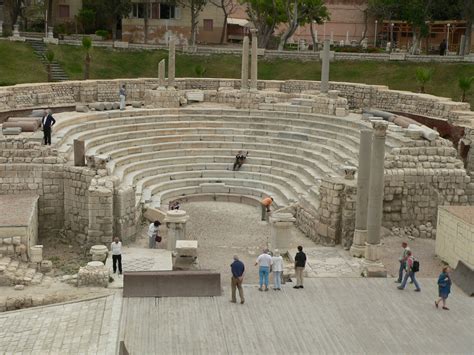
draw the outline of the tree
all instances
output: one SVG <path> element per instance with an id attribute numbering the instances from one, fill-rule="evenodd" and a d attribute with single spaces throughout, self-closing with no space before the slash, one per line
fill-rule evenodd
<path id="1" fill-rule="evenodd" d="M 122 18 L 130 13 L 132 4 L 131 5 L 131 0 L 83 0 L 83 6 L 79 13 L 79 17 L 81 21 L 88 33 L 92 33 L 99 29 L 108 29 L 112 33 L 112 37 L 115 41 L 117 32 L 117 25 Z M 147 0 L 147 4 L 149 7 L 149 1 Z"/>
<path id="2" fill-rule="evenodd" d="M 220 40 L 220 44 L 224 43 L 227 26 L 228 17 L 233 13 L 234 13 L 237 8 L 237 3 L 232 0 L 209 0 L 211 4 L 222 9 L 224 17 L 224 20 L 223 27 Z"/>
<path id="3" fill-rule="evenodd" d="M 417 68 L 415 74 L 416 80 L 420 85 L 420 91 L 421 93 L 425 93 L 425 87 L 428 82 L 431 81 L 433 72 L 432 69 L 428 68 Z"/>
<path id="4" fill-rule="evenodd" d="M 282 0 L 285 11 L 285 21 L 287 26 L 280 39 L 278 50 L 283 50 L 285 45 L 290 37 L 293 35 L 299 26 L 313 21 L 320 23 L 329 18 L 329 14 L 323 0 Z"/>
<path id="5" fill-rule="evenodd" d="M 462 92 L 462 96 L 461 100 L 462 102 L 466 102 L 466 98 L 467 94 L 471 89 L 472 84 L 474 81 L 474 77 L 463 77 L 459 79 L 458 85 Z"/>
<path id="6" fill-rule="evenodd" d="M 84 50 L 85 48 L 86 53 L 85 60 L 84 65 L 85 63 L 84 70 L 84 80 L 89 80 L 90 66 L 91 59 L 90 54 L 90 50 L 92 47 L 92 41 L 90 37 L 83 37 L 82 42 L 82 46 Z"/>
<path id="7" fill-rule="evenodd" d="M 190 42 L 193 47 L 196 45 L 197 30 L 199 22 L 199 15 L 207 4 L 208 0 L 178 0 L 177 2 L 184 7 L 190 9 L 191 13 L 191 27 Z"/>
<path id="8" fill-rule="evenodd" d="M 473 26 L 474 22 L 474 0 L 458 0 L 461 1 L 462 11 L 462 16 L 466 23 L 465 41 L 464 52 L 460 55 L 468 55 L 471 49 L 472 35 Z"/>
<path id="9" fill-rule="evenodd" d="M 246 11 L 251 21 L 257 29 L 258 46 L 261 48 L 266 48 L 272 35 L 273 35 L 275 28 L 278 24 L 285 22 L 285 13 L 282 0 L 242 0 L 243 3 L 247 5 Z"/>
<path id="10" fill-rule="evenodd" d="M 54 58 L 55 56 L 53 51 L 49 49 L 45 54 L 45 58 L 47 62 L 47 66 L 48 80 L 50 83 L 52 80 L 52 70 L 51 66 L 54 60 Z"/>

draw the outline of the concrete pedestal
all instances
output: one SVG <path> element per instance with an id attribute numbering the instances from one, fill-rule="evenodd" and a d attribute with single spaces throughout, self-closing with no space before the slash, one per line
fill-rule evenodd
<path id="1" fill-rule="evenodd" d="M 171 251 L 175 251 L 176 247 L 176 240 L 186 240 L 186 223 L 189 218 L 184 210 L 172 210 L 168 211 L 164 220 L 168 229 L 168 234 L 167 249 Z"/>
<path id="2" fill-rule="evenodd" d="M 293 227 L 296 220 L 291 213 L 277 213 L 270 216 L 271 232 L 271 248 L 274 250 L 279 249 L 280 253 L 286 253 L 289 248 L 289 241 L 291 237 Z"/>

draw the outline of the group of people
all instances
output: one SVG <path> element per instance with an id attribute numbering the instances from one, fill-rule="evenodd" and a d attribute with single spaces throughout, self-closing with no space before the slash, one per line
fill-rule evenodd
<path id="1" fill-rule="evenodd" d="M 264 249 L 262 253 L 256 258 L 255 266 L 259 266 L 259 291 L 269 291 L 269 276 L 272 272 L 274 284 L 273 290 L 277 291 L 281 291 L 281 286 L 284 266 L 282 257 L 278 249 L 274 250 L 273 255 L 268 249 Z M 243 263 L 236 254 L 234 255 L 232 264 L 230 265 L 232 274 L 231 279 L 231 302 L 236 304 L 236 290 L 238 290 L 241 302 L 239 303 L 244 304 L 245 300 L 242 285 L 245 271 L 245 267 Z M 303 251 L 303 246 L 298 246 L 298 251 L 295 256 L 295 263 L 296 285 L 292 288 L 299 289 L 304 288 L 303 283 L 303 273 L 306 263 L 306 255 Z"/>
<path id="2" fill-rule="evenodd" d="M 402 252 L 399 258 L 400 267 L 399 265 L 398 279 L 394 282 L 401 284 L 397 288 L 404 291 L 409 277 L 415 286 L 415 291 L 420 293 L 421 289 L 415 275 L 419 270 L 419 262 L 415 258 L 407 243 L 403 241 L 402 246 Z M 447 310 L 450 309 L 446 306 L 446 302 L 451 290 L 451 279 L 449 266 L 444 266 L 441 273 L 438 278 L 437 285 L 438 283 L 439 299 L 434 302 L 437 309 L 442 302 L 442 309 Z"/>

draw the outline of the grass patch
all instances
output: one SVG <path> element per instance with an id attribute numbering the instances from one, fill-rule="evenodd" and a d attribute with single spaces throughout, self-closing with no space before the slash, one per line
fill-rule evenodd
<path id="1" fill-rule="evenodd" d="M 465 76 L 474 76 L 474 65 L 457 63 L 426 63 L 358 61 L 338 61 L 331 64 L 330 80 L 337 81 L 384 85 L 391 89 L 418 92 L 419 86 L 415 79 L 415 72 L 418 67 L 427 67 L 433 69 L 433 79 L 426 86 L 426 92 L 438 96 L 449 97 L 456 101 L 460 100 L 462 94 L 458 86 L 458 78 Z M 150 77 L 157 77 L 158 62 L 167 57 L 167 51 L 157 50 L 144 50 L 140 51 L 118 50 L 107 48 L 91 48 L 91 79 L 104 79 Z M 0 61 L 0 81 L 10 83 L 46 81 L 46 72 L 27 45 L 0 41 L 0 52 L 5 53 L 9 59 Z M 225 55 L 197 56 L 176 53 L 176 77 L 197 77 L 196 66 L 205 68 L 205 77 L 220 78 L 240 78 L 241 60 L 239 56 Z M 317 61 L 277 60 L 259 60 L 259 78 L 269 80 L 286 80 L 291 79 L 320 80 L 321 63 Z M 55 53 L 55 58 L 72 80 L 83 79 L 83 65 L 85 53 L 81 47 L 63 45 L 50 47 Z M 468 95 L 468 99 L 474 108 L 474 88 Z M 35 69 L 24 69 L 35 66 Z"/>
<path id="2" fill-rule="evenodd" d="M 47 73 L 45 68 L 35 55 L 33 49 L 28 44 L 22 43 L 13 43 L 4 40 L 0 40 L 0 86 L 15 85 L 15 84 L 33 82 L 42 82 L 47 81 Z"/>

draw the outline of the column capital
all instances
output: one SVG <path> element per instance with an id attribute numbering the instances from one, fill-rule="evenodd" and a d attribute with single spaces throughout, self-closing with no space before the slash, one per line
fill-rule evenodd
<path id="1" fill-rule="evenodd" d="M 349 180 L 354 180 L 355 175 L 357 171 L 357 168 L 354 166 L 352 166 L 347 165 L 342 167 L 342 170 L 343 168 L 345 174 L 344 179 Z"/>
<path id="2" fill-rule="evenodd" d="M 166 216 L 164 220 L 165 223 L 186 223 L 189 218 L 189 217 L 184 210 L 170 210 L 172 211 L 167 211 Z"/>
<path id="3" fill-rule="evenodd" d="M 250 28 L 250 32 L 253 34 L 255 34 L 259 31 L 255 28 Z"/>
<path id="4" fill-rule="evenodd" d="M 372 125 L 374 130 L 374 135 L 377 137 L 385 137 L 388 125 L 388 122 L 384 121 L 372 121 Z"/>

